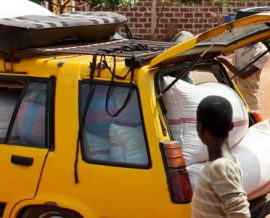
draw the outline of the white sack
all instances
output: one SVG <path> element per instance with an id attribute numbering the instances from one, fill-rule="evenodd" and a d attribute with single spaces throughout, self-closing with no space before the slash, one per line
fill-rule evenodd
<path id="1" fill-rule="evenodd" d="M 14 93 L 6 91 L 0 91 L 0 138 L 2 138 L 3 139 L 6 135 L 10 120 L 11 120 L 11 117 L 16 104 L 17 98 L 17 97 Z"/>
<path id="2" fill-rule="evenodd" d="M 112 144 L 110 152 L 112 160 L 122 162 L 140 164 L 147 164 L 148 160 L 147 152 L 143 130 L 141 127 L 131 127 L 118 125 L 114 124 L 110 124 L 109 134 L 110 138 L 110 140 Z"/>
<path id="3" fill-rule="evenodd" d="M 269 172 L 270 166 L 270 160 L 269 156 L 270 152 L 270 130 L 269 121 L 267 120 L 256 124 L 249 128 L 247 133 L 244 137 L 239 144 L 232 148 L 231 152 L 236 158 L 238 163 L 241 167 L 243 174 L 243 186 L 248 195 L 248 199 L 251 200 L 267 193 L 270 191 L 270 176 Z M 207 162 L 193 164 L 187 167 L 189 178 L 193 189 L 193 191 L 197 183 L 198 178 L 203 169 Z"/>
<path id="4" fill-rule="evenodd" d="M 236 94 L 234 90 L 227 86 L 219 83 L 209 82 L 198 85 L 194 85 L 181 80 L 178 80 L 176 84 L 164 94 L 164 102 L 168 112 L 167 117 L 172 134 L 174 139 L 179 141 L 182 146 L 182 148 L 185 159 L 187 165 L 208 160 L 207 148 L 201 141 L 198 136 L 196 128 L 196 113 L 198 105 L 202 99 L 210 95 L 216 95 L 223 96 L 231 102 L 233 109 L 233 122 L 235 127 L 229 134 L 229 146 L 232 147 L 236 145 L 244 136 L 248 128 L 248 114 L 244 104 L 240 97 Z M 170 77 L 165 77 L 165 84 L 169 85 L 175 78 Z"/>
<path id="5" fill-rule="evenodd" d="M 205 88 L 213 93 L 224 97 L 228 100 L 229 100 L 232 106 L 233 110 L 233 120 L 234 128 L 229 132 L 228 143 L 231 148 L 238 144 L 248 131 L 249 123 L 248 113 L 244 104 L 242 100 L 234 90 L 227 86 L 223 84 L 212 82 L 206 82 L 208 83 L 203 83 L 198 86 L 201 87 Z"/>
<path id="6" fill-rule="evenodd" d="M 239 163 L 242 168 L 243 174 L 243 183 L 245 191 L 248 193 L 248 198 L 253 199 L 266 193 L 270 191 L 270 175 L 269 171 L 270 167 L 270 160 L 269 156 L 270 152 L 270 130 L 269 121 L 265 120 L 256 124 L 249 128 L 248 132 L 238 145 L 233 148 L 232 152 L 236 157 Z"/>
<path id="7" fill-rule="evenodd" d="M 45 8 L 33 2 L 26 0 L 0 0 L 0 6 L 1 4 L 0 11 L 0 18 L 9 18 L 22 16 L 31 15 L 37 15 L 50 16 L 54 16 L 54 14 Z"/>
<path id="8" fill-rule="evenodd" d="M 86 152 L 86 156 L 91 159 L 100 160 L 110 160 L 110 152 L 111 144 L 109 139 L 103 136 L 100 136 L 96 135 L 86 132 L 87 147 Z"/>

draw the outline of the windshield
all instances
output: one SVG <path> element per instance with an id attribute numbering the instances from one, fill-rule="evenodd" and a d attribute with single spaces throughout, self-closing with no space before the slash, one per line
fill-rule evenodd
<path id="1" fill-rule="evenodd" d="M 203 42 L 198 43 L 197 46 L 201 46 L 210 45 L 213 43 L 217 44 L 218 45 L 228 45 L 247 37 L 248 36 L 254 35 L 259 33 L 270 29 L 270 28 L 269 24 L 263 23 L 253 23 L 251 24 L 250 24 L 234 28 L 235 29 L 229 29 L 222 33 L 221 32 L 222 36 L 219 35 L 208 40 Z"/>

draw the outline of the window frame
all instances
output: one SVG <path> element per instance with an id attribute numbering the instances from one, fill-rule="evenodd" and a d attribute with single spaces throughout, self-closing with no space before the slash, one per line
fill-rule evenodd
<path id="1" fill-rule="evenodd" d="M 55 77 L 45 78 L 30 77 L 24 76 L 12 76 L 0 75 L 0 81 L 3 79 L 7 81 L 22 81 L 25 83 L 21 94 L 17 100 L 16 104 L 11 117 L 8 128 L 5 138 L 5 142 L 1 144 L 11 146 L 20 146 L 41 149 L 45 149 L 54 150 L 54 124 L 53 126 L 54 120 L 54 109 L 55 89 L 56 79 Z M 47 84 L 46 100 L 45 117 L 45 147 L 35 147 L 35 145 L 14 144 L 8 143 L 8 138 L 11 133 L 18 112 L 22 101 L 25 95 L 27 87 L 31 83 L 42 83 Z"/>
<path id="2" fill-rule="evenodd" d="M 148 163 L 144 165 L 132 163 L 128 163 L 112 161 L 99 160 L 91 159 L 87 159 L 84 148 L 86 145 L 83 138 L 83 133 L 80 134 L 80 148 L 83 162 L 84 161 L 90 164 L 104 165 L 109 166 L 127 168 L 145 169 L 149 169 L 152 167 L 152 163 L 150 153 L 148 140 L 146 132 L 145 124 L 143 114 L 141 100 L 139 89 L 137 85 L 133 85 L 134 91 L 136 92 L 138 105 L 141 121 L 141 125 L 143 132 L 146 149 L 148 161 Z M 84 79 L 79 81 L 79 99 L 78 103 L 79 105 L 79 128 L 81 128 L 82 116 L 83 111 L 82 106 L 83 105 L 82 100 L 82 88 L 84 84 L 90 84 L 90 80 L 88 79 Z M 101 81 L 93 80 L 95 81 L 91 81 L 93 86 L 94 85 L 106 85 L 109 89 L 110 83 L 110 82 L 105 81 Z M 113 85 L 116 87 L 127 87 L 131 86 L 127 83 L 114 82 Z M 83 130 L 79 130 L 79 132 L 83 132 Z"/>

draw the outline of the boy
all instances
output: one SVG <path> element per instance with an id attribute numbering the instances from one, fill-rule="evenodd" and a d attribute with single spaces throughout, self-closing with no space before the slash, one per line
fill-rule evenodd
<path id="1" fill-rule="evenodd" d="M 195 189 L 192 200 L 192 218 L 209 218 L 213 217 L 218 218 L 230 217 L 245 218 L 250 217 L 249 205 L 246 194 L 242 187 L 242 173 L 239 165 L 230 160 L 226 159 L 222 157 L 222 145 L 226 143 L 229 131 L 233 128 L 232 117 L 232 107 L 229 101 L 223 97 L 217 96 L 208 96 L 201 101 L 197 110 L 197 131 L 200 138 L 207 147 L 209 156 L 209 162 L 202 172 Z"/>

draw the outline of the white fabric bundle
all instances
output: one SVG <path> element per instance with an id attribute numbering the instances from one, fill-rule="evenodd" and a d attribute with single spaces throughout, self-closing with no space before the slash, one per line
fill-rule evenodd
<path id="1" fill-rule="evenodd" d="M 167 116 L 170 129 L 174 139 L 180 141 L 185 159 L 187 165 L 194 163 L 202 162 L 208 160 L 207 148 L 201 141 L 198 136 L 196 128 L 196 113 L 198 105 L 202 99 L 210 95 L 216 95 L 223 96 L 231 102 L 233 109 L 233 117 L 234 129 L 229 134 L 229 146 L 232 147 L 236 145 L 244 136 L 248 128 L 248 114 L 244 104 L 240 97 L 236 94 L 234 90 L 227 86 L 219 83 L 209 82 L 198 85 L 194 85 L 181 80 L 178 80 L 174 86 L 165 93 L 164 98 L 164 102 L 168 111 Z M 171 77 L 165 77 L 165 84 L 168 85 L 175 79 Z"/>
<path id="2" fill-rule="evenodd" d="M 200 88 L 204 88 L 211 92 L 213 94 L 222 96 L 229 100 L 232 106 L 233 110 L 233 120 L 234 128 L 229 132 L 228 143 L 229 147 L 231 148 L 238 144 L 248 131 L 249 123 L 248 113 L 246 107 L 243 102 L 243 101 L 234 90 L 227 86 L 219 83 L 211 82 L 206 82 L 208 83 L 203 83 L 199 85 Z"/>
<path id="3" fill-rule="evenodd" d="M 0 92 L 0 137 L 2 140 L 5 136 L 6 135 L 10 120 L 17 101 L 15 93 L 2 91 L 4 92 Z"/>
<path id="4" fill-rule="evenodd" d="M 36 15 L 51 16 L 55 16 L 55 14 L 54 14 L 45 8 L 35 3 L 28 0 L 0 0 L 1 5 L 0 9 L 1 13 L 0 14 L 0 18 L 9 18 L 22 16 L 31 15 Z"/>
<path id="5" fill-rule="evenodd" d="M 243 173 L 243 186 L 248 195 L 248 199 L 251 200 L 264 194 L 268 193 L 270 190 L 270 176 L 269 172 L 270 166 L 270 160 L 269 156 L 270 152 L 270 129 L 269 120 L 264 121 L 256 124 L 249 128 L 247 133 L 238 145 L 234 146 L 231 150 L 231 152 L 237 160 L 242 169 Z M 197 183 L 198 178 L 206 163 L 204 162 L 200 163 L 193 164 L 187 167 L 191 184 L 193 189 L 194 189 Z M 229 154 L 225 154 L 225 156 L 229 156 Z"/>
<path id="6" fill-rule="evenodd" d="M 134 91 L 129 99 L 128 103 L 123 109 L 115 121 L 117 124 L 125 126 L 140 126 L 141 124 L 141 120 L 140 113 L 139 109 L 137 96 L 135 92 Z M 126 99 L 128 90 L 125 88 L 126 89 L 121 89 L 114 95 L 116 107 L 118 109 L 122 107 L 123 106 Z"/>
<path id="7" fill-rule="evenodd" d="M 143 129 L 140 127 L 131 127 L 118 125 L 114 124 L 110 124 L 109 134 L 112 145 L 110 152 L 111 156 L 111 159 L 115 161 L 145 165 L 148 161 L 147 151 L 146 149 L 145 138 L 143 134 Z"/>
<path id="8" fill-rule="evenodd" d="M 253 199 L 266 193 L 270 191 L 270 176 L 269 172 L 270 166 L 270 160 L 269 156 L 270 152 L 270 128 L 269 121 L 265 120 L 256 124 L 249 128 L 247 133 L 238 145 L 232 148 L 232 152 L 237 159 L 242 169 L 243 173 L 243 183 L 245 191 L 248 193 L 248 198 Z"/>
<path id="9" fill-rule="evenodd" d="M 86 137 L 87 141 L 88 149 L 86 152 L 86 156 L 91 159 L 99 160 L 103 160 L 105 161 L 110 160 L 110 150 L 111 144 L 109 139 L 105 137 L 96 135 L 90 133 L 86 133 Z"/>

